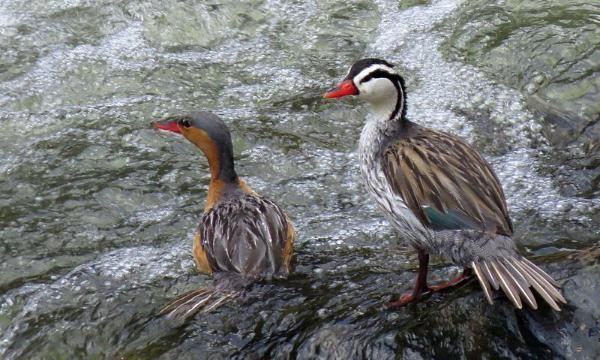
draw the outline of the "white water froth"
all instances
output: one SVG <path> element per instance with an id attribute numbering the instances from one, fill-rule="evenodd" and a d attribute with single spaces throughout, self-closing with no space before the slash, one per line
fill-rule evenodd
<path id="1" fill-rule="evenodd" d="M 510 148 L 507 153 L 497 157 L 486 156 L 498 174 L 506 194 L 511 210 L 536 209 L 545 217 L 551 218 L 560 215 L 570 218 L 575 217 L 579 220 L 590 220 L 585 213 L 591 213 L 591 209 L 600 207 L 590 200 L 565 197 L 560 194 L 550 178 L 539 174 L 536 170 L 539 166 L 535 157 L 537 150 L 530 145 L 532 137 L 544 141 L 540 134 L 541 127 L 532 113 L 527 111 L 523 97 L 518 91 L 490 81 L 480 70 L 466 64 L 446 62 L 438 49 L 443 39 L 442 34 L 435 31 L 435 25 L 449 15 L 460 5 L 460 1 L 446 0 L 434 2 L 429 6 L 421 6 L 398 12 L 397 1 L 379 0 L 377 4 L 382 17 L 376 38 L 367 51 L 367 55 L 380 57 L 395 63 L 408 81 L 408 117 L 417 123 L 450 132 L 472 140 L 474 135 L 474 128 L 465 117 L 458 115 L 455 110 L 459 109 L 469 113 L 484 110 L 496 127 L 503 131 L 497 135 Z"/>
<path id="2" fill-rule="evenodd" d="M 103 297 L 105 302 L 117 294 L 125 293 L 144 286 L 157 286 L 155 282 L 167 278 L 178 278 L 185 272 L 193 271 L 193 263 L 188 250 L 190 245 L 186 242 L 173 247 L 157 248 L 146 246 L 116 250 L 103 255 L 91 263 L 78 266 L 68 273 L 52 282 L 39 284 L 29 283 L 0 297 L 0 317 L 8 317 L 13 319 L 8 327 L 3 330 L 0 336 L 0 355 L 6 354 L 9 347 L 15 342 L 15 338 L 26 332 L 32 321 L 41 316 L 50 316 L 55 313 L 63 311 L 67 312 L 74 308 L 95 306 Z"/>

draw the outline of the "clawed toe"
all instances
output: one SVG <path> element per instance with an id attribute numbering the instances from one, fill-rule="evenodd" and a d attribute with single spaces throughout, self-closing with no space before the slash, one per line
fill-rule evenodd
<path id="1" fill-rule="evenodd" d="M 411 294 L 403 294 L 398 300 L 389 302 L 384 305 L 387 309 L 394 309 L 407 305 L 407 304 L 416 300 L 415 296 Z"/>
<path id="2" fill-rule="evenodd" d="M 442 282 L 437 284 L 429 286 L 429 290 L 432 292 L 436 292 L 441 291 L 453 286 L 455 284 L 451 284 L 450 282 Z"/>
<path id="3" fill-rule="evenodd" d="M 435 292 L 441 291 L 461 284 L 469 280 L 473 277 L 472 273 L 470 269 L 465 269 L 461 275 L 449 281 L 446 281 L 435 284 L 428 287 L 430 291 Z"/>
<path id="4" fill-rule="evenodd" d="M 384 305 L 387 309 L 395 309 L 416 301 L 419 297 L 430 293 L 442 291 L 461 284 L 472 279 L 473 275 L 470 269 L 465 268 L 465 269 L 461 275 L 449 281 L 442 282 L 429 286 L 428 287 L 424 276 L 419 276 L 417 280 L 417 284 L 415 288 L 412 292 L 408 292 L 401 295 L 398 300 L 389 302 Z"/>
<path id="5" fill-rule="evenodd" d="M 402 307 L 410 303 L 415 302 L 422 295 L 429 293 L 428 289 L 427 291 L 419 292 L 420 293 L 416 294 L 413 292 L 408 292 L 401 295 L 398 300 L 392 301 L 389 302 L 384 304 L 385 308 L 390 309 L 394 309 Z"/>

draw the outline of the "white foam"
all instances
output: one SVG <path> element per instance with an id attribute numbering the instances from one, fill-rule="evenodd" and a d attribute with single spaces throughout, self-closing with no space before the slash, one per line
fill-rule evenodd
<path id="1" fill-rule="evenodd" d="M 493 165 L 503 185 L 511 210 L 539 209 L 544 216 L 549 218 L 564 213 L 566 203 L 575 213 L 567 215 L 589 220 L 588 214 L 600 207 L 598 203 L 586 199 L 562 196 L 549 176 L 540 175 L 538 171 L 537 148 L 532 145 L 532 139 L 540 143 L 544 140 L 540 133 L 541 125 L 532 113 L 527 110 L 523 95 L 518 91 L 491 81 L 479 70 L 469 65 L 446 61 L 438 49 L 444 37 L 433 27 L 454 11 L 461 2 L 453 0 L 442 0 L 425 7 L 416 7 L 401 12 L 397 12 L 397 1 L 377 0 L 382 17 L 377 36 L 367 51 L 368 55 L 379 56 L 399 65 L 400 70 L 408 80 L 408 115 L 412 120 L 424 125 L 451 132 L 472 140 L 474 135 L 474 125 L 454 110 L 463 110 L 467 113 L 483 112 L 500 131 L 498 135 L 509 150 L 500 156 L 486 156 Z"/>
<path id="2" fill-rule="evenodd" d="M 193 264 L 189 251 L 189 245 L 186 240 L 176 246 L 164 248 L 157 248 L 146 246 L 116 250 L 103 255 L 94 261 L 76 267 L 68 273 L 51 282 L 39 284 L 30 283 L 7 293 L 0 297 L 0 317 L 10 316 L 13 320 L 0 336 L 0 355 L 5 353 L 16 337 L 27 330 L 29 321 L 44 314 L 50 314 L 61 309 L 69 309 L 73 306 L 78 307 L 85 307 L 87 303 L 98 303 L 102 297 L 122 291 L 126 291 L 146 285 L 155 286 L 155 282 L 159 279 L 168 278 L 177 278 L 194 271 Z M 15 313 L 15 304 L 23 303 Z"/>

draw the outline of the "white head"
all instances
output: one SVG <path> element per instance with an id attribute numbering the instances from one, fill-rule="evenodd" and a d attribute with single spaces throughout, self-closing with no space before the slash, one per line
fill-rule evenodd
<path id="1" fill-rule="evenodd" d="M 383 60 L 377 59 L 363 59 L 356 62 L 350 69 L 344 79 L 336 89 L 328 92 L 323 96 L 326 98 L 339 98 L 351 95 L 356 95 L 368 102 L 372 110 L 378 118 L 388 120 L 397 120 L 404 116 L 405 99 L 404 90 L 404 82 L 401 76 L 396 73 L 393 69 L 393 65 Z"/>

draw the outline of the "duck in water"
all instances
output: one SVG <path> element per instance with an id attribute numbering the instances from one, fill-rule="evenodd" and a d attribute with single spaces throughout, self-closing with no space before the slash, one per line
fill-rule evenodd
<path id="1" fill-rule="evenodd" d="M 202 288 L 183 295 L 163 308 L 160 313 L 173 317 L 185 319 L 200 310 L 207 312 L 219 306 L 242 293 L 246 287 L 254 281 L 286 277 L 291 270 L 295 230 L 289 218 L 277 204 L 253 191 L 237 174 L 234 167 L 233 150 L 230 132 L 222 120 L 214 114 L 206 112 L 199 112 L 186 115 L 172 116 L 155 123 L 154 127 L 183 135 L 189 141 L 201 150 L 208 160 L 211 176 L 203 214 L 200 219 L 193 238 L 193 256 L 199 271 L 214 275 L 215 284 L 214 288 Z"/>

